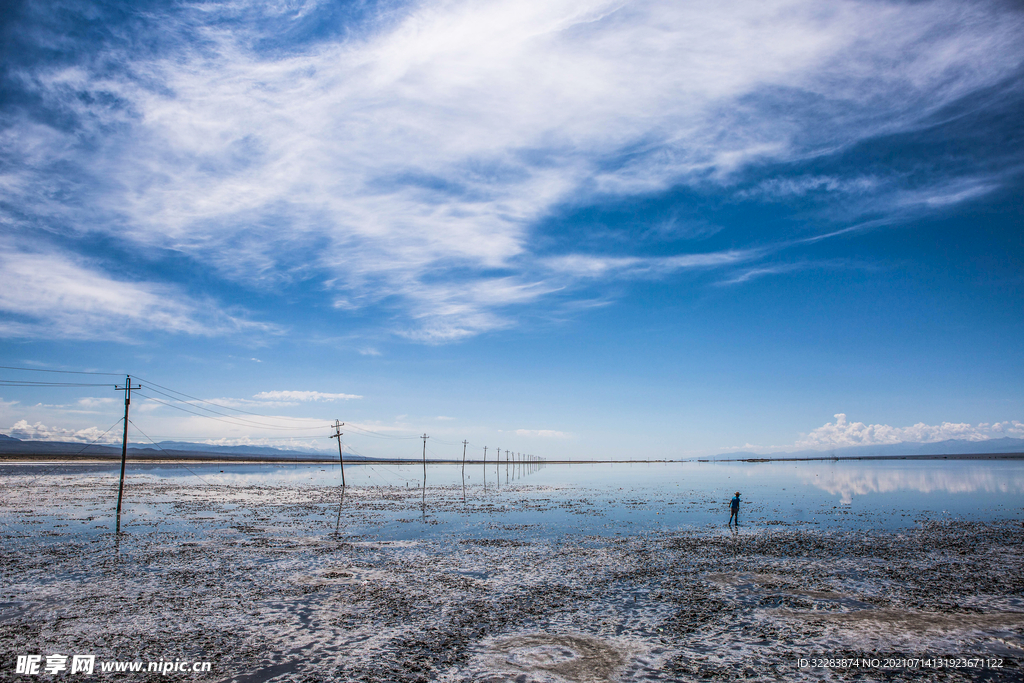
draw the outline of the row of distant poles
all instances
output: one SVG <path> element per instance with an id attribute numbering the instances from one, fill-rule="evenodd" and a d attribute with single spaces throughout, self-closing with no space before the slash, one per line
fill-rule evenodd
<path id="1" fill-rule="evenodd" d="M 510 456 L 515 456 L 514 464 L 529 466 L 540 464 L 543 460 L 536 455 L 515 453 L 505 449 L 506 468 L 510 461 Z M 345 424 L 336 419 L 333 427 L 335 431 L 331 438 L 338 439 L 339 455 L 339 461 L 341 466 L 342 482 L 342 487 L 346 486 L 342 440 L 343 432 L 339 431 Z M 426 443 L 430 437 L 425 433 L 420 437 L 423 441 L 422 457 L 424 486 L 426 479 Z M 462 469 L 464 475 L 465 469 L 468 440 L 462 442 L 464 449 L 462 463 Z M 486 469 L 486 459 L 488 446 L 483 446 L 483 464 Z M 497 448 L 496 464 L 500 465 L 501 448 Z"/>
<path id="2" fill-rule="evenodd" d="M 125 386 L 115 386 L 115 390 L 124 391 L 125 397 L 125 406 L 121 464 L 116 515 L 116 533 L 119 535 L 127 451 L 127 433 L 129 421 L 129 412 L 132 390 L 143 388 L 138 384 L 132 384 L 130 375 L 126 375 Z M 346 424 L 336 420 L 334 424 L 335 433 L 330 437 L 338 439 L 339 455 L 342 479 L 342 488 L 346 487 L 342 439 L 343 433 L 340 428 Z M 534 455 L 515 453 L 505 450 L 507 468 L 511 454 L 517 457 L 513 463 L 522 465 L 533 464 L 539 464 L 542 460 Z M 424 487 L 426 479 L 426 443 L 429 436 L 425 433 L 419 438 L 423 438 L 423 459 Z M 464 475 L 468 440 L 463 440 L 464 449 L 462 465 Z M 484 467 L 486 468 L 486 458 L 488 447 L 483 446 Z M 501 449 L 497 449 L 497 462 L 500 464 L 500 457 Z"/>
<path id="3" fill-rule="evenodd" d="M 529 467 L 542 462 L 542 459 L 531 454 L 524 454 L 505 450 L 505 455 L 506 469 L 509 465 L 510 461 L 510 456 L 515 456 L 511 460 L 512 466 Z M 430 437 L 425 433 L 420 437 L 423 441 L 423 462 L 424 484 L 426 479 L 426 442 Z M 464 440 L 462 443 L 464 447 L 462 462 L 463 477 L 465 470 L 468 440 Z M 487 463 L 486 458 L 488 447 L 484 445 L 483 450 L 483 463 L 485 472 Z M 501 450 L 499 447 L 496 451 L 496 465 L 500 467 L 500 458 Z"/>

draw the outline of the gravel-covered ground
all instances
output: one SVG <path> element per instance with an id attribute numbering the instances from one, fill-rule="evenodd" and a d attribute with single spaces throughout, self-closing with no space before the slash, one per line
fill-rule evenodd
<path id="1" fill-rule="evenodd" d="M 407 525 L 438 524 L 439 510 L 485 510 L 493 501 L 480 495 L 464 503 L 448 489 L 427 489 L 425 514 L 418 490 L 349 488 L 340 514 L 335 488 L 188 486 L 177 483 L 134 483 L 130 499 L 164 501 L 155 514 L 127 525 L 120 539 L 91 523 L 109 503 L 109 482 L 84 478 L 74 486 L 44 487 L 24 477 L 4 488 L 0 551 L 0 678 L 30 680 L 15 673 L 17 654 L 92 654 L 97 662 L 179 660 L 212 662 L 211 673 L 98 673 L 94 678 L 114 680 L 313 681 L 454 681 L 829 680 L 1024 680 L 1024 528 L 1018 519 L 987 523 L 924 522 L 904 532 L 826 531 L 807 526 L 709 527 L 626 536 L 543 535 L 528 526 L 503 525 L 497 517 L 490 534 L 432 535 L 425 540 L 387 541 L 366 532 L 365 521 L 402 510 Z M 86 676 L 66 672 L 34 680 L 86 680 Z M 506 502 L 516 498 L 514 486 L 500 493 Z"/>

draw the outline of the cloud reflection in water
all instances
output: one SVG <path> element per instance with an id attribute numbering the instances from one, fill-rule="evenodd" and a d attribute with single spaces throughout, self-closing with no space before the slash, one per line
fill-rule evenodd
<path id="1" fill-rule="evenodd" d="M 955 493 L 987 492 L 1005 494 L 1024 494 L 1024 474 L 1018 471 L 1008 472 L 981 465 L 952 470 L 944 466 L 942 470 L 896 469 L 885 467 L 864 467 L 853 469 L 844 462 L 844 467 L 833 471 L 816 473 L 810 469 L 799 474 L 802 483 L 816 487 L 834 495 L 840 495 L 842 504 L 850 504 L 854 495 L 903 491 Z"/>

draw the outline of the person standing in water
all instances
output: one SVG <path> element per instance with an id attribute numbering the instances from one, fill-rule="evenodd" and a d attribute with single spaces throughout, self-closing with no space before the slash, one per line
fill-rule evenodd
<path id="1" fill-rule="evenodd" d="M 731 515 L 730 513 L 729 523 L 730 527 L 732 525 L 734 518 L 738 527 L 738 514 L 740 503 L 740 492 L 737 491 L 734 498 L 731 499 L 730 503 Z"/>

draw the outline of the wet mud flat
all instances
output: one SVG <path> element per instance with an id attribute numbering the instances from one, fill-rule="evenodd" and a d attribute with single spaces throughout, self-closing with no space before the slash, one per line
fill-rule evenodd
<path id="1" fill-rule="evenodd" d="M 125 498 L 155 501 L 157 514 L 135 515 L 118 539 L 97 520 L 109 504 L 110 482 L 78 480 L 75 487 L 39 487 L 28 480 L 8 487 L 3 502 L 0 553 L 0 678 L 13 680 L 17 654 L 84 653 L 101 660 L 212 661 L 211 674 L 97 674 L 100 680 L 324 681 L 483 681 L 489 683 L 727 680 L 835 680 L 1024 681 L 1024 529 L 1018 519 L 989 522 L 923 522 L 904 531 L 830 530 L 779 525 L 682 529 L 613 536 L 586 534 L 545 535 L 532 525 L 502 523 L 501 507 L 535 504 L 512 488 L 462 501 L 453 489 L 349 488 L 342 506 L 335 488 L 188 486 L 171 483 L 133 483 Z M 487 514 L 494 521 L 471 532 L 443 534 L 446 516 Z M 374 524 L 396 519 L 408 527 L 434 530 L 421 538 L 396 539 L 374 532 Z"/>

